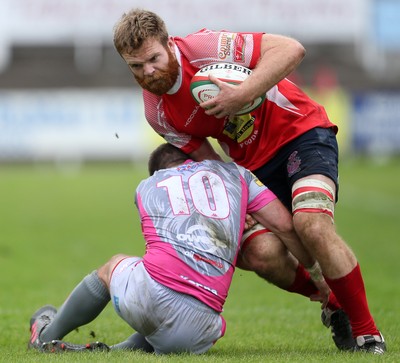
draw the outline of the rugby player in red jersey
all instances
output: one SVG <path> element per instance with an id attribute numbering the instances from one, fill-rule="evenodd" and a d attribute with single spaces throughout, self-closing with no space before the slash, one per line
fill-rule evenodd
<path id="1" fill-rule="evenodd" d="M 334 210 L 338 195 L 338 147 L 336 137 L 338 129 L 329 119 L 323 107 L 311 99 L 299 88 L 286 78 L 302 60 L 306 51 L 298 41 L 285 36 L 256 32 L 215 31 L 204 29 L 184 37 L 173 37 L 169 35 L 163 20 L 155 13 L 140 9 L 134 9 L 121 17 L 114 30 L 114 45 L 129 67 L 136 80 L 142 88 L 146 118 L 151 127 L 168 142 L 188 153 L 194 160 L 221 159 L 208 141 L 209 137 L 215 138 L 229 157 L 252 172 L 273 191 L 293 215 L 294 227 L 302 242 L 319 263 L 328 284 L 342 307 L 336 311 L 323 310 L 323 322 L 332 329 L 334 342 L 341 349 L 383 354 L 386 349 L 385 342 L 369 310 L 362 274 L 356 257 L 344 240 L 336 233 L 334 222 Z M 211 76 L 211 80 L 220 88 L 220 93 L 214 98 L 198 105 L 191 96 L 190 81 L 197 70 L 206 65 L 219 62 L 238 64 L 253 69 L 252 74 L 238 86 L 227 84 Z M 262 105 L 248 115 L 236 116 L 238 110 L 264 93 L 266 98 Z M 287 290 L 305 294 L 300 281 L 304 275 L 300 267 L 291 286 L 279 286 Z M 268 250 L 260 247 L 268 237 L 262 234 L 255 237 L 248 248 L 268 254 Z M 274 274 L 265 264 L 262 271 L 257 271 L 274 284 Z M 349 335 L 347 315 L 353 332 Z"/>

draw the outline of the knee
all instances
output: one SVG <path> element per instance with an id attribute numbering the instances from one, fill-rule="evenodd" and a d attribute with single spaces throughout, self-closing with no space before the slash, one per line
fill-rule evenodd
<path id="1" fill-rule="evenodd" d="M 265 233 L 258 236 L 251 241 L 246 249 L 242 254 L 242 258 L 245 262 L 245 269 L 255 272 L 259 276 L 269 282 L 281 288 L 286 289 L 292 284 L 295 278 L 298 265 L 297 260 L 291 255 L 278 237 L 271 233 Z M 242 266 L 238 265 L 238 267 L 243 268 Z"/>
<path id="2" fill-rule="evenodd" d="M 107 286 L 109 286 L 109 282 L 111 277 L 112 272 L 117 264 L 123 259 L 129 257 L 128 255 L 122 254 L 116 254 L 108 261 L 97 270 L 98 276 L 101 281 Z"/>
<path id="3" fill-rule="evenodd" d="M 302 242 L 306 244 L 314 242 L 317 243 L 323 243 L 323 241 L 330 240 L 336 234 L 334 225 L 329 217 L 323 214 L 315 213 L 299 213 L 294 216 L 293 221 L 294 227 L 296 232 L 302 241 Z"/>
<path id="4" fill-rule="evenodd" d="M 245 269 L 253 271 L 259 274 L 266 275 L 274 272 L 289 258 L 289 254 L 286 248 L 280 240 L 273 233 L 263 233 L 253 239 L 242 253 L 242 261 L 243 259 Z M 242 264 L 238 264 L 238 267 L 242 268 Z"/>

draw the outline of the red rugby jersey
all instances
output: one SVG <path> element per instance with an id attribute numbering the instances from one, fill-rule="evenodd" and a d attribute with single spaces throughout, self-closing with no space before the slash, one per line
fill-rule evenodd
<path id="1" fill-rule="evenodd" d="M 232 120 L 220 119 L 206 115 L 194 100 L 190 91 L 190 81 L 199 68 L 211 63 L 220 62 L 236 63 L 251 69 L 255 67 L 260 55 L 262 33 L 236 33 L 225 31 L 214 31 L 204 29 L 183 38 L 175 37 L 176 53 L 181 65 L 181 71 L 178 81 L 168 94 L 157 96 L 145 90 L 143 92 L 146 119 L 153 129 L 167 141 L 189 154 L 198 148 L 206 137 L 216 138 L 225 152 L 237 163 L 251 170 L 261 167 L 273 157 L 282 146 L 314 127 L 334 128 L 337 133 L 337 127 L 330 122 L 323 107 L 311 99 L 293 83 L 287 79 L 283 79 L 266 93 L 266 98 L 262 105 L 250 114 L 236 117 Z"/>

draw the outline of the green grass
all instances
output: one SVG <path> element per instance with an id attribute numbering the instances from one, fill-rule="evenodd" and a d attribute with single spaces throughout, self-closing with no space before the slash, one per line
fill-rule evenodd
<path id="1" fill-rule="evenodd" d="M 384 357 L 341 353 L 333 345 L 329 332 L 319 321 L 319 306 L 302 297 L 281 291 L 258 278 L 254 274 L 237 270 L 223 314 L 228 323 L 226 335 L 207 354 L 200 356 L 177 355 L 159 357 L 138 353 L 121 352 L 54 355 L 45 355 L 26 349 L 30 316 L 39 306 L 49 303 L 60 306 L 68 294 L 81 279 L 118 251 L 142 256 L 144 249 L 137 213 L 133 203 L 133 194 L 139 179 L 146 176 L 145 165 L 117 164 L 94 164 L 82 167 L 45 165 L 0 165 L 0 323 L 0 362 L 118 362 L 125 360 L 148 362 L 289 362 L 400 362 L 400 291 L 398 263 L 400 254 L 399 234 L 400 230 L 400 159 L 379 164 L 366 160 L 351 160 L 340 164 L 341 178 L 340 200 L 336 210 L 336 220 L 338 231 L 356 252 L 362 268 L 371 310 L 387 341 L 388 351 Z M 108 306 L 102 315 L 93 322 L 68 335 L 68 340 L 75 342 L 86 342 L 94 339 L 90 335 L 92 331 L 96 333 L 96 339 L 112 344 L 122 340 L 131 333 L 130 328 Z"/>

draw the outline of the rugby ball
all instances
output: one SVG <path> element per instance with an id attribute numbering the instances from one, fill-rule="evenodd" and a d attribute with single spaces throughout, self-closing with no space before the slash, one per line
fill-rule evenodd
<path id="1" fill-rule="evenodd" d="M 219 87 L 209 80 L 209 74 L 211 73 L 220 80 L 235 85 L 237 85 L 244 81 L 253 71 L 248 68 L 240 65 L 228 63 L 213 63 L 215 64 L 210 64 L 202 68 L 196 72 L 191 81 L 190 86 L 191 93 L 196 102 L 199 103 L 209 100 L 217 96 L 220 90 Z M 242 115 L 247 114 L 259 107 L 265 99 L 265 95 L 257 98 L 252 102 L 244 106 L 236 115 Z"/>

